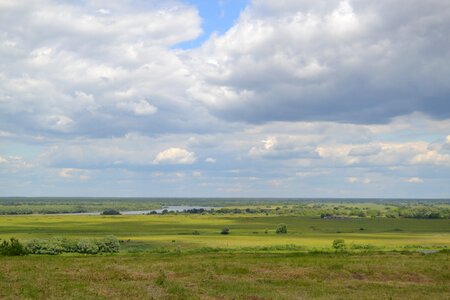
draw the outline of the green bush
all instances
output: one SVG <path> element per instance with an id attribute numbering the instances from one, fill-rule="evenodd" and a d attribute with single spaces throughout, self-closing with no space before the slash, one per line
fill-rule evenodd
<path id="1" fill-rule="evenodd" d="M 79 253 L 86 254 L 109 253 L 114 253 L 119 252 L 120 248 L 119 240 L 114 236 L 108 236 L 102 239 L 91 239 L 71 240 L 63 238 L 41 239 L 33 239 L 27 242 L 26 249 L 30 254 L 42 254 L 55 255 L 63 253 Z"/>
<path id="2" fill-rule="evenodd" d="M 228 233 L 230 232 L 229 228 L 225 227 L 223 228 L 222 229 L 220 233 L 224 235 L 230 234 Z"/>
<path id="3" fill-rule="evenodd" d="M 276 229 L 276 233 L 279 234 L 287 234 L 287 225 L 283 223 L 282 223 L 278 224 L 278 225 Z"/>
<path id="4" fill-rule="evenodd" d="M 76 252 L 84 254 L 95 254 L 99 253 L 99 247 L 94 239 L 82 239 L 78 241 L 77 246 L 77 250 Z"/>
<path id="5" fill-rule="evenodd" d="M 59 254 L 65 252 L 65 249 L 61 240 L 57 239 L 32 239 L 26 243 L 26 247 L 28 251 L 32 254 L 45 254 L 54 255 Z"/>
<path id="6" fill-rule="evenodd" d="M 62 242 L 62 246 L 64 250 L 64 252 L 71 253 L 76 253 L 77 251 L 77 245 L 78 241 L 77 240 L 73 240 L 64 238 L 60 239 L 58 239 Z"/>
<path id="7" fill-rule="evenodd" d="M 332 244 L 332 247 L 337 251 L 342 251 L 346 249 L 346 247 L 345 240 L 343 239 L 335 239 Z"/>
<path id="8" fill-rule="evenodd" d="M 107 209 L 103 211 L 102 214 L 103 215 L 120 215 L 122 214 L 118 211 L 114 209 Z"/>
<path id="9" fill-rule="evenodd" d="M 110 235 L 101 240 L 97 241 L 97 244 L 99 248 L 99 252 L 102 253 L 114 253 L 119 252 L 120 248 L 120 244 L 118 239 L 114 236 Z"/>
<path id="10" fill-rule="evenodd" d="M 26 255 L 29 253 L 26 249 L 18 240 L 14 238 L 10 238 L 10 240 L 9 241 L 5 240 L 0 244 L 0 255 L 11 256 L 21 256 Z"/>

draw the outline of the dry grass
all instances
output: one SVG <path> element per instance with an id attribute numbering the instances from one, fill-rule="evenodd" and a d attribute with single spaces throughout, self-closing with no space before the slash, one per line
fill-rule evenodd
<path id="1" fill-rule="evenodd" d="M 418 299 L 450 299 L 450 264 L 448 254 L 440 253 L 427 255 L 387 253 L 382 255 L 368 254 L 269 254 L 231 253 L 199 254 L 147 254 L 134 255 L 98 256 L 35 256 L 6 258 L 0 257 L 0 299 L 125 299 L 311 299 Z"/>

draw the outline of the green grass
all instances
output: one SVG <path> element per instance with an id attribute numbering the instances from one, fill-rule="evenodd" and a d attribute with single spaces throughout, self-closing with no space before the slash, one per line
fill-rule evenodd
<path id="1" fill-rule="evenodd" d="M 102 237 L 112 234 L 123 240 L 121 253 L 114 255 L 90 255 L 66 254 L 57 256 L 33 255 L 22 257 L 0 257 L 0 299 L 238 299 L 450 299 L 450 263 L 448 251 L 450 244 L 450 219 L 424 219 L 352 218 L 339 220 L 311 217 L 244 214 L 232 215 L 179 215 L 121 216 L 44 215 L 0 216 L 0 238 L 16 237 L 23 241 L 34 238 L 63 237 L 71 238 Z M 349 247 L 349 252 L 335 253 L 331 248 L 332 240 L 343 238 Z M 275 229 L 279 223 L 287 224 L 288 234 L 276 235 Z M 424 254 L 419 251 L 425 249 L 440 249 L 440 253 Z M 230 228 L 230 235 L 220 235 L 222 227 Z M 368 249 L 351 249 L 352 245 Z M 195 230 L 201 235 L 192 235 Z"/>
<path id="2" fill-rule="evenodd" d="M 442 253 L 428 255 L 414 254 L 367 254 L 363 255 L 333 254 L 306 254 L 290 253 L 286 254 L 224 253 L 180 254 L 163 254 L 148 253 L 139 255 L 93 256 L 36 256 L 5 258 L 0 256 L 0 299 L 125 299 L 319 299 L 448 299 L 450 295 L 450 266 L 448 254 Z"/>
<path id="3" fill-rule="evenodd" d="M 133 216 L 58 216 L 25 215 L 27 216 L 0 216 L 0 238 L 16 237 L 22 240 L 39 237 L 59 236 L 76 238 L 105 236 L 112 234 L 123 240 L 131 240 L 124 245 L 129 248 L 134 245 L 151 249 L 161 247 L 180 247 L 184 249 L 199 247 L 248 247 L 292 244 L 309 248 L 318 248 L 329 247 L 335 238 L 344 238 L 348 244 L 368 244 L 388 250 L 396 249 L 406 246 L 416 245 L 430 248 L 450 247 L 450 219 L 431 220 L 371 218 L 361 218 L 338 220 L 330 220 L 308 217 L 279 216 L 231 215 L 167 215 Z M 288 227 L 288 234 L 276 235 L 275 230 L 278 223 L 286 223 Z M 230 234 L 226 236 L 219 234 L 223 226 L 230 228 Z M 201 235 L 192 235 L 195 230 L 199 231 Z M 268 234 L 264 233 L 267 228 Z"/>

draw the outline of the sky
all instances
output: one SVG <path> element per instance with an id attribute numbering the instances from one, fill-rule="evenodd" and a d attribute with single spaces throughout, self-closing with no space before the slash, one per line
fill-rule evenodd
<path id="1" fill-rule="evenodd" d="M 419 1 L 387 0 L 221 0 L 132 0 L 24 1 L 0 0 L 0 196 L 105 196 L 148 197 L 299 197 L 450 198 L 450 14 L 450 2 L 446 0 Z"/>

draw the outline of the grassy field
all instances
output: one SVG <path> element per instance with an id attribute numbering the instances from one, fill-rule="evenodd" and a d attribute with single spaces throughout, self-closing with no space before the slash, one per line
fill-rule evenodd
<path id="1" fill-rule="evenodd" d="M 450 219 L 360 218 L 326 219 L 315 217 L 280 215 L 250 214 L 204 215 L 174 214 L 170 215 L 98 216 L 68 215 L 42 215 L 0 216 L 0 238 L 16 237 L 23 242 L 35 238 L 63 237 L 73 239 L 90 237 L 99 238 L 112 234 L 122 241 L 121 253 L 110 255 L 63 254 L 59 255 L 32 255 L 21 257 L 0 257 L 0 299 L 194 299 L 425 299 L 450 299 L 450 263 L 448 251 L 450 244 Z M 339 238 L 346 241 L 347 251 L 336 254 L 331 247 L 332 241 Z M 287 224 L 288 234 L 275 234 L 275 228 L 280 223 Z M 222 227 L 230 228 L 230 235 L 220 235 Z M 437 249 L 438 253 L 428 253 L 426 249 Z"/>
<path id="2" fill-rule="evenodd" d="M 449 254 L 439 253 L 426 255 L 420 254 L 312 254 L 290 253 L 229 253 L 167 254 L 148 253 L 107 256 L 36 256 L 5 258 L 0 256 L 0 299 L 204 299 L 449 299 L 450 294 Z"/>
<path id="3" fill-rule="evenodd" d="M 368 244 L 383 249 L 398 249 L 402 247 L 435 248 L 450 247 L 450 219 L 426 220 L 415 219 L 357 218 L 339 220 L 289 216 L 221 215 L 180 215 L 94 216 L 61 216 L 49 215 L 0 216 L 0 238 L 4 239 L 13 236 L 23 240 L 56 236 L 71 238 L 90 237 L 99 237 L 112 234 L 123 240 L 130 241 L 124 244 L 125 248 L 153 249 L 160 247 L 177 247 L 183 250 L 198 247 L 226 247 L 224 248 L 267 246 L 292 244 L 312 249 L 329 248 L 334 239 L 342 238 L 349 244 Z M 288 227 L 288 235 L 275 235 L 276 225 L 284 222 Z M 230 228 L 230 234 L 225 236 L 219 233 L 224 226 Z M 193 231 L 198 231 L 200 235 L 193 235 Z"/>

